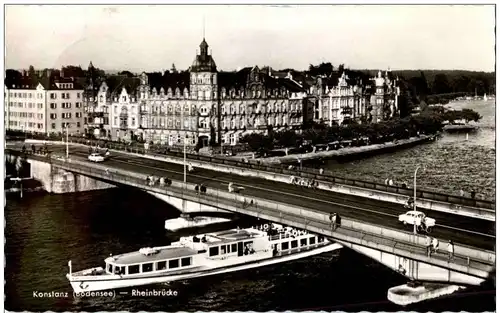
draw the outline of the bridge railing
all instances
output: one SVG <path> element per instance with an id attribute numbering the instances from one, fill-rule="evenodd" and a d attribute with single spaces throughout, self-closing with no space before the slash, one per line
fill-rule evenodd
<path id="1" fill-rule="evenodd" d="M 336 176 L 331 171 L 326 171 L 321 175 L 318 169 L 304 168 L 300 170 L 295 170 L 287 169 L 288 165 L 280 164 L 263 164 L 258 160 L 250 160 L 243 161 L 239 161 L 218 156 L 210 156 L 197 154 L 187 153 L 186 158 L 198 161 L 216 163 L 256 170 L 313 179 L 351 186 L 382 191 L 407 196 L 413 196 L 413 189 L 400 186 L 391 186 L 379 183 L 352 179 Z M 447 194 L 422 188 L 417 188 L 417 197 L 424 199 L 445 202 L 463 206 L 470 206 L 474 207 L 494 210 L 495 206 L 494 201 L 461 196 L 457 194 Z M 179 151 L 170 150 L 166 148 L 161 149 L 162 153 L 144 149 L 144 145 L 141 146 L 137 144 L 133 145 L 122 143 L 92 140 L 76 137 L 71 137 L 70 142 L 87 145 L 100 143 L 105 147 L 117 150 L 160 157 L 165 155 L 183 158 L 183 153 Z M 62 138 L 58 139 L 63 141 L 66 139 Z"/>
<path id="2" fill-rule="evenodd" d="M 306 225 L 313 222 L 320 223 L 327 229 L 332 226 L 327 213 L 306 209 L 268 200 L 231 193 L 214 188 L 207 188 L 206 192 L 195 192 L 195 184 L 173 181 L 162 186 L 158 183 L 154 184 L 146 180 L 147 175 L 130 172 L 126 173 L 120 173 L 108 170 L 102 165 L 74 162 L 52 160 L 53 164 L 63 169 L 117 183 L 134 186 L 139 188 L 193 201 L 203 204 L 248 214 L 249 211 L 254 211 L 254 216 L 265 218 L 263 214 L 268 215 L 274 212 L 281 220 L 286 214 L 296 216 Z M 420 251 L 425 251 L 425 237 L 411 233 L 370 224 L 352 219 L 342 218 L 342 228 L 354 230 L 358 234 L 376 236 L 383 241 L 389 238 L 396 239 L 401 245 L 408 245 Z M 455 252 L 458 259 L 478 261 L 490 263 L 495 263 L 495 256 L 494 252 L 461 245 L 455 245 Z M 45 161 L 44 157 L 38 157 Z"/>

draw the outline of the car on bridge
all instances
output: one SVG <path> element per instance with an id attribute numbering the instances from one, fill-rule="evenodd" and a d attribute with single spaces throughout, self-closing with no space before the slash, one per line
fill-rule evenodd
<path id="1" fill-rule="evenodd" d="M 419 230 L 424 230 L 427 232 L 431 232 L 432 229 L 435 225 L 436 220 L 432 218 L 426 217 L 424 213 L 422 212 L 412 210 L 400 215 L 399 216 L 398 218 L 401 223 L 402 221 L 404 225 L 408 224 L 412 225 L 416 225 Z"/>
<path id="2" fill-rule="evenodd" d="M 98 153 L 93 153 L 88 156 L 88 160 L 92 162 L 104 162 L 106 158 Z"/>

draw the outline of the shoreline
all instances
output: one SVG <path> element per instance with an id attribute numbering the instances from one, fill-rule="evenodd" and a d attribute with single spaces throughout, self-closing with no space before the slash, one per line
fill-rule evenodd
<path id="1" fill-rule="evenodd" d="M 389 142 L 364 146 L 343 148 L 336 150 L 323 151 L 289 155 L 285 156 L 279 156 L 263 158 L 256 158 L 253 160 L 258 160 L 266 164 L 284 164 L 297 163 L 299 160 L 304 161 L 308 161 L 320 159 L 340 159 L 351 156 L 358 157 L 388 152 L 396 149 L 400 149 L 435 140 L 436 135 L 420 135 L 422 136 L 399 140 L 396 142 Z M 237 156 L 236 156 L 233 158 L 242 158 Z"/>

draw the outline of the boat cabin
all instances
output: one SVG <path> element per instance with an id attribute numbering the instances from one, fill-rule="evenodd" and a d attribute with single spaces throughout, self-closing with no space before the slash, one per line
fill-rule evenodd
<path id="1" fill-rule="evenodd" d="M 183 247 L 165 247 L 163 248 L 143 248 L 138 251 L 107 258 L 105 261 L 106 265 L 105 271 L 109 274 L 122 275 L 144 274 L 154 272 L 162 271 L 167 272 L 192 267 L 193 265 L 193 256 L 198 255 L 197 251 Z"/>

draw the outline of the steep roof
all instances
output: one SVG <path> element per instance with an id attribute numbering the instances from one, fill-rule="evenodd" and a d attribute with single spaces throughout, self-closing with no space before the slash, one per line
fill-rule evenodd
<path id="1" fill-rule="evenodd" d="M 171 88 L 173 92 L 178 87 L 182 92 L 186 87 L 189 91 L 190 83 L 190 73 L 186 71 L 175 73 L 165 72 L 164 74 L 156 72 L 154 73 L 146 73 L 148 79 L 148 83 L 151 88 L 156 88 L 157 92 L 160 92 L 161 88 L 164 88 L 164 91 L 167 92 L 168 88 Z"/>
<path id="2" fill-rule="evenodd" d="M 124 75 L 111 75 L 106 77 L 105 81 L 109 89 L 110 95 L 115 95 L 121 93 L 123 87 L 125 88 L 128 94 L 135 94 L 140 84 L 140 79 L 137 77 L 128 77 Z"/>

